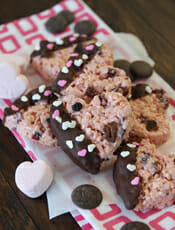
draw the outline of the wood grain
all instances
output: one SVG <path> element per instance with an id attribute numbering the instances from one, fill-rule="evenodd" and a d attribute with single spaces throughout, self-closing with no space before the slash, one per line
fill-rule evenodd
<path id="1" fill-rule="evenodd" d="M 116 32 L 122 32 L 133 33 L 139 37 L 144 43 L 150 55 L 156 62 L 156 71 L 175 88 L 174 68 L 175 64 L 175 46 L 174 42 L 175 38 L 175 0 L 154 0 L 150 1 L 140 0 L 94 0 L 86 0 L 85 2 Z M 0 122 L 0 207 L 0 229 L 6 230 L 17 229 L 40 229 L 57 230 L 77 230 L 81 228 L 76 223 L 69 213 L 58 217 L 51 221 L 48 220 L 48 215 L 47 204 L 45 195 L 37 199 L 30 199 L 23 195 L 16 187 L 14 179 L 15 169 L 19 163 L 26 160 L 30 160 L 25 152 L 13 136 Z M 46 9 L 59 2 L 58 0 L 32 0 L 28 1 L 20 0 L 0 0 L 0 24 L 22 17 L 30 15 Z"/>

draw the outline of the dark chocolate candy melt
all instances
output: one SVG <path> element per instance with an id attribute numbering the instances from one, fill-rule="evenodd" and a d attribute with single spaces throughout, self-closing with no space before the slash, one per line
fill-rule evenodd
<path id="1" fill-rule="evenodd" d="M 124 143 L 124 141 L 116 151 L 115 154 L 119 155 L 118 156 L 116 161 L 114 165 L 113 174 L 114 183 L 115 183 L 118 194 L 121 196 L 127 209 L 132 209 L 137 205 L 138 201 L 138 197 L 141 189 L 140 180 L 141 178 L 138 177 L 137 170 L 128 170 L 128 164 L 131 165 L 135 165 L 136 161 L 137 151 L 138 147 L 135 145 L 128 143 Z M 139 183 L 135 183 L 139 178 Z"/>

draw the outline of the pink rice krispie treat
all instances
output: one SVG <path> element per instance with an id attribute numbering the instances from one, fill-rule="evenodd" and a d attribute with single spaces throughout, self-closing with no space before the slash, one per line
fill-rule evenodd
<path id="1" fill-rule="evenodd" d="M 113 92 L 104 92 L 104 93 L 94 96 L 90 103 L 88 104 L 81 98 L 71 95 L 64 96 L 53 102 L 51 109 L 51 126 L 53 133 L 57 138 L 59 144 L 72 160 L 82 168 L 91 173 L 97 173 L 101 170 L 112 166 L 117 157 L 113 153 L 120 144 L 123 139 L 127 137 L 131 127 L 131 119 L 132 115 L 130 106 L 126 98 L 119 93 Z"/>
<path id="2" fill-rule="evenodd" d="M 38 46 L 36 51 L 35 49 L 31 55 L 31 63 L 34 69 L 46 80 L 50 82 L 53 82 L 56 78 L 61 69 L 66 63 L 71 53 L 73 53 L 74 49 L 77 48 L 78 50 L 79 45 L 82 44 L 82 46 L 88 45 L 88 44 L 93 42 L 97 42 L 97 38 L 87 37 L 86 35 L 82 35 L 76 36 L 77 35 L 73 35 L 71 36 L 65 37 L 63 40 L 57 39 L 56 42 L 42 41 L 40 42 L 40 46 L 39 48 Z M 97 61 L 99 56 L 100 61 L 98 62 L 101 62 L 105 64 L 112 65 L 113 63 L 113 55 L 111 50 L 109 49 L 104 45 L 102 45 L 101 50 L 101 52 L 96 55 L 96 57 Z"/>
<path id="3" fill-rule="evenodd" d="M 86 102 L 90 102 L 93 97 L 98 94 L 103 92 L 114 91 L 118 92 L 122 94 L 127 97 L 130 94 L 131 84 L 130 78 L 126 76 L 124 71 L 122 70 L 106 64 L 103 58 L 98 55 L 103 49 L 101 43 L 95 42 L 88 45 L 84 47 L 79 46 L 78 50 L 71 54 L 66 64 L 62 69 L 58 75 L 57 78 L 52 87 L 53 91 L 59 94 L 64 95 L 74 95 L 83 98 Z"/>
<path id="4" fill-rule="evenodd" d="M 117 160 L 114 166 L 113 175 L 114 180 L 118 194 L 121 196 L 127 209 L 134 209 L 138 211 L 141 210 L 141 211 L 149 209 L 156 208 L 161 209 L 165 207 L 173 204 L 175 200 L 175 153 L 169 153 L 161 154 L 156 151 L 155 145 L 151 144 L 148 139 L 143 139 L 140 144 L 135 142 L 133 143 L 124 143 L 117 149 L 116 154 L 118 155 Z"/>
<path id="5" fill-rule="evenodd" d="M 15 129 L 20 135 L 45 145 L 52 146 L 57 145 L 57 140 L 53 135 L 51 131 L 50 124 L 50 104 L 57 98 L 52 92 L 50 87 L 46 87 L 45 85 L 41 85 L 41 86 L 33 90 L 26 95 L 23 96 L 18 99 L 9 107 L 5 109 L 4 113 L 4 117 L 3 121 L 4 125 L 10 129 Z"/>
<path id="6" fill-rule="evenodd" d="M 132 87 L 132 93 L 131 91 L 132 96 L 130 101 L 130 105 L 132 109 L 133 115 L 133 127 L 130 133 L 130 137 L 131 139 L 140 140 L 143 138 L 147 138 L 149 139 L 151 143 L 155 144 L 157 146 L 167 141 L 170 135 L 170 127 L 169 122 L 166 116 L 166 108 L 167 110 L 169 104 L 169 100 L 167 94 L 162 91 L 164 90 L 160 90 L 158 89 L 152 90 L 150 86 L 146 84 L 139 84 Z"/>

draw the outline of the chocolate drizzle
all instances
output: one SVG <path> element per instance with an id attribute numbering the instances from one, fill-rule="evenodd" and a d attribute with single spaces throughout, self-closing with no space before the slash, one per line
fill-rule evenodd
<path id="1" fill-rule="evenodd" d="M 89 37 L 85 35 L 81 35 L 77 37 L 73 35 L 69 36 L 68 36 L 61 40 L 60 39 L 60 44 L 56 43 L 58 42 L 50 42 L 46 40 L 44 40 L 40 41 L 40 49 L 38 50 L 34 50 L 31 55 L 31 60 L 32 62 L 32 58 L 37 57 L 35 56 L 47 57 L 47 58 L 51 56 L 53 52 L 59 50 L 70 47 L 71 46 L 74 44 L 79 44 L 86 41 L 94 39 L 91 37 Z M 48 44 L 51 44 L 52 47 L 50 48 L 49 49 Z M 70 39 L 73 38 L 75 39 Z"/>
<path id="2" fill-rule="evenodd" d="M 136 161 L 138 147 L 135 144 L 135 147 L 127 145 L 129 143 L 122 143 L 115 153 L 116 154 L 118 155 L 117 159 L 114 165 L 113 174 L 114 183 L 115 183 L 118 194 L 121 196 L 127 209 L 134 209 L 138 202 L 138 197 L 141 189 L 141 185 L 139 183 L 134 185 L 133 186 L 132 181 L 136 178 L 138 178 L 137 169 L 133 171 L 128 170 L 127 165 L 129 164 L 135 165 Z"/>
<path id="3" fill-rule="evenodd" d="M 5 121 L 6 117 L 16 113 L 19 117 L 20 110 L 27 110 L 27 108 L 33 105 L 34 105 L 40 101 L 45 101 L 45 102 L 50 104 L 51 103 L 57 98 L 53 93 L 51 89 L 51 87 L 46 87 L 44 84 L 38 88 L 32 90 L 27 94 L 24 96 L 22 96 L 16 100 L 15 101 L 10 107 L 5 108 L 4 112 L 4 116 L 3 123 L 5 123 Z M 41 87 L 42 91 L 38 89 Z"/>
<path id="4" fill-rule="evenodd" d="M 147 84 L 137 84 L 133 86 L 132 85 L 131 94 L 132 95 L 131 99 L 134 99 L 132 100 L 143 97 L 149 94 L 146 90 L 147 89 L 145 88 L 150 86 Z"/>
<path id="5" fill-rule="evenodd" d="M 101 48 L 98 45 L 98 43 L 93 43 L 89 44 L 85 47 L 81 47 L 80 43 L 78 46 L 78 48 L 76 47 L 74 51 L 71 55 L 67 62 L 66 66 L 60 71 L 55 82 L 53 83 L 52 88 L 53 91 L 59 93 L 73 81 L 76 73 L 82 70 L 85 64 L 87 64 Z M 63 82 L 64 80 L 65 84 L 59 84 Z M 79 52 L 76 51 L 78 50 Z M 94 92 L 93 95 L 94 97 Z"/>
<path id="6" fill-rule="evenodd" d="M 100 165 L 102 160 L 100 158 L 98 149 L 95 146 L 91 141 L 91 140 L 86 137 L 86 135 L 77 122 L 77 120 L 76 123 L 75 127 L 71 127 L 64 129 L 63 128 L 63 124 L 65 124 L 65 122 L 70 123 L 75 122 L 75 119 L 70 116 L 66 111 L 63 103 L 57 107 L 53 105 L 50 110 L 51 126 L 53 134 L 55 135 L 58 141 L 58 143 L 62 148 L 67 155 L 72 159 L 72 161 L 78 165 L 83 169 L 93 174 L 94 174 L 98 173 L 100 169 Z M 56 110 L 59 110 L 59 118 L 62 120 L 58 120 L 58 119 L 53 117 L 53 113 L 54 114 Z M 65 143 L 71 143 L 70 147 Z M 79 154 L 81 152 L 86 154 L 81 155 Z M 84 138 L 80 138 L 82 135 Z"/>

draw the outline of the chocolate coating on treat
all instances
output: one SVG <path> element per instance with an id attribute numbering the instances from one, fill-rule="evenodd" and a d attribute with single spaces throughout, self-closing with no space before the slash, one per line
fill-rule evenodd
<path id="1" fill-rule="evenodd" d="M 131 63 L 129 69 L 134 78 L 134 80 L 141 79 L 145 79 L 151 76 L 153 71 L 153 70 L 152 66 L 147 63 L 148 62 L 142 61 L 135 61 Z"/>
<path id="2" fill-rule="evenodd" d="M 83 34 L 87 34 L 88 36 L 92 35 L 95 31 L 96 30 L 96 26 L 94 22 L 89 20 L 84 20 L 80 21 L 76 24 L 74 29 L 75 33 Z"/>
<path id="3" fill-rule="evenodd" d="M 88 152 L 88 146 L 92 144 L 91 140 L 87 139 L 85 134 L 80 127 L 80 126 L 65 110 L 63 103 L 62 103 L 58 106 L 54 106 L 55 102 L 51 107 L 50 113 L 51 125 L 52 130 L 58 141 L 58 143 L 62 148 L 64 152 L 68 154 L 68 155 L 72 160 L 74 162 L 80 167 L 85 170 L 93 174 L 99 173 L 101 161 L 99 156 L 99 152 L 97 148 L 95 147 L 92 151 Z M 80 137 L 80 135 L 84 135 L 86 137 L 81 141 L 77 141 L 77 137 Z M 52 115 L 56 113 L 60 113 L 58 117 L 55 117 Z M 55 111 L 59 111 L 60 112 L 55 112 Z M 74 125 L 70 125 L 73 124 L 74 122 Z"/>
<path id="4" fill-rule="evenodd" d="M 116 154 L 118 155 L 117 159 L 114 165 L 113 174 L 113 179 L 118 193 L 122 198 L 127 209 L 132 209 L 137 205 L 138 201 L 138 197 L 141 189 L 141 185 L 139 183 L 140 180 L 138 180 L 139 178 L 137 173 L 136 170 L 133 170 L 136 162 L 137 151 L 138 147 L 135 145 L 128 143 L 122 143 L 115 153 Z M 135 183 L 136 179 L 138 181 Z"/>
<path id="5" fill-rule="evenodd" d="M 132 222 L 126 223 L 125 226 L 124 224 L 120 230 L 150 230 L 149 226 L 146 224 L 142 222 L 134 221 Z"/>
<path id="6" fill-rule="evenodd" d="M 155 89 L 155 91 L 154 89 L 152 93 L 155 94 L 160 101 L 160 102 L 164 104 L 164 109 L 167 109 L 169 105 L 169 98 L 164 96 L 164 91 L 160 89 Z"/>
<path id="7" fill-rule="evenodd" d="M 71 46 L 74 44 L 79 44 L 86 41 L 91 40 L 92 40 L 92 37 L 84 36 L 86 35 L 81 35 L 76 37 L 72 35 L 70 36 L 68 36 L 61 40 L 60 41 L 58 45 L 58 42 L 50 42 L 46 40 L 40 41 L 40 49 L 38 50 L 34 50 L 31 55 L 31 60 L 32 62 L 32 58 L 36 56 L 46 57 L 50 57 L 54 51 L 60 50 Z M 51 48 L 47 45 L 50 44 L 51 44 L 52 47 Z"/>
<path id="8" fill-rule="evenodd" d="M 63 67 L 61 71 L 59 73 L 57 78 L 52 87 L 52 89 L 54 92 L 61 93 L 61 90 L 66 87 L 73 81 L 74 81 L 74 76 L 75 74 L 83 69 L 84 65 L 88 63 L 95 55 L 101 48 L 97 45 L 96 44 L 98 43 L 92 43 L 83 48 L 80 44 L 75 48 L 75 50 L 76 56 L 71 55 L 69 59 L 68 60 L 67 65 L 70 64 L 70 65 L 68 68 L 67 66 Z M 94 89 L 88 89 L 86 93 L 87 95 L 91 97 L 95 96 L 97 94 L 94 91 Z M 85 59 L 83 59 L 84 56 L 88 57 Z"/>
<path id="9" fill-rule="evenodd" d="M 132 100 L 143 97 L 149 94 L 147 90 L 146 90 L 149 85 L 147 84 L 137 84 L 133 86 L 132 85 L 131 94 L 132 95 L 131 99 L 134 99 Z"/>
<path id="10" fill-rule="evenodd" d="M 72 200 L 74 203 L 74 204 L 83 209 L 91 209 L 95 208 L 101 204 L 103 198 L 102 195 L 101 191 L 96 187 L 92 185 L 88 184 L 83 184 L 85 185 L 81 185 L 74 189 L 71 195 Z"/>
<path id="11" fill-rule="evenodd" d="M 3 123 L 5 123 L 5 121 L 6 117 L 16 113 L 16 114 L 20 114 L 20 110 L 27 110 L 27 108 L 41 101 L 44 101 L 50 104 L 57 98 L 52 91 L 51 87 L 46 87 L 45 85 L 41 85 L 41 86 L 32 90 L 27 94 L 24 96 L 22 96 L 16 100 L 14 102 L 10 107 L 5 108 L 4 112 L 4 116 Z M 36 136 L 39 136 L 38 133 Z M 33 137 L 35 138 L 37 137 Z"/>

